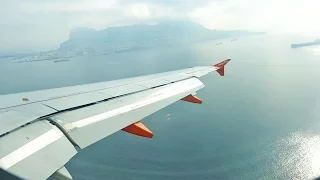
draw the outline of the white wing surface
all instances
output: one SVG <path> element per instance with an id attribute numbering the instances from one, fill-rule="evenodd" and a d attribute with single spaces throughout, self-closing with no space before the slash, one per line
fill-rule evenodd
<path id="1" fill-rule="evenodd" d="M 58 179 L 73 179 L 64 166 L 78 151 L 120 130 L 152 139 L 153 133 L 139 121 L 143 118 L 179 100 L 202 104 L 201 100 L 195 96 L 196 92 L 205 86 L 198 78 L 213 71 L 217 71 L 222 77 L 224 73 L 224 66 L 231 60 L 228 59 L 212 66 L 203 66 L 157 74 L 112 81 L 45 90 L 12 94 L 0 95 L 0 168 L 23 179 L 45 179 L 51 177 Z"/>

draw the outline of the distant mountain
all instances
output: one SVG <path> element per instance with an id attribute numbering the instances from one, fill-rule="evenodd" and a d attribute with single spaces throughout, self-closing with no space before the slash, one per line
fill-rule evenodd
<path id="1" fill-rule="evenodd" d="M 100 31 L 89 28 L 78 28 L 71 31 L 68 40 L 60 44 L 59 51 L 68 51 L 78 49 L 84 49 L 105 50 L 110 51 L 150 47 L 158 45 L 163 45 L 176 43 L 191 42 L 231 37 L 236 37 L 257 34 L 262 34 L 259 32 L 237 31 L 239 30 L 231 31 L 210 30 L 194 22 L 182 21 L 167 21 L 165 22 L 161 22 L 155 25 L 145 25 L 143 24 L 117 27 L 110 27 Z"/>

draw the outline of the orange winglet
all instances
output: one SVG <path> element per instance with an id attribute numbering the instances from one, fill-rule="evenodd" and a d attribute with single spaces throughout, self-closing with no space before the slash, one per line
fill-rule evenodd
<path id="1" fill-rule="evenodd" d="M 224 76 L 224 68 L 225 70 L 224 66 L 217 70 L 217 72 L 218 72 L 220 76 Z"/>
<path id="2" fill-rule="evenodd" d="M 232 59 L 227 59 L 223 61 L 212 66 L 216 67 L 220 68 L 216 71 L 222 76 L 224 76 L 224 66 Z"/>
<path id="3" fill-rule="evenodd" d="M 222 67 L 226 65 L 231 59 L 227 59 L 214 65 L 212 66 L 217 67 Z"/>
<path id="4" fill-rule="evenodd" d="M 189 102 L 198 104 L 202 104 L 202 100 L 196 96 L 190 94 L 190 95 L 187 96 L 181 99 L 181 100 Z"/>
<path id="5" fill-rule="evenodd" d="M 144 125 L 139 121 L 137 122 L 132 124 L 122 129 L 123 131 L 136 135 L 148 138 L 152 138 L 153 137 L 153 133 Z"/>

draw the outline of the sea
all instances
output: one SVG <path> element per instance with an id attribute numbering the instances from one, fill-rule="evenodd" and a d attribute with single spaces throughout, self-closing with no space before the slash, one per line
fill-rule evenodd
<path id="1" fill-rule="evenodd" d="M 6 94 L 106 81 L 181 69 L 196 66 L 211 65 L 229 58 L 233 60 L 227 65 L 224 78 L 214 72 L 201 78 L 206 87 L 196 93 L 204 102 L 200 105 L 179 101 L 141 120 L 155 134 L 152 139 L 143 138 L 120 131 L 82 150 L 65 165 L 75 180 L 189 180 L 211 180 L 220 179 L 224 180 L 253 179 L 316 179 L 320 177 L 320 46 L 291 49 L 289 44 L 303 42 L 307 37 L 268 34 L 254 36 L 241 37 L 236 40 L 226 39 L 166 46 L 106 55 L 89 55 L 74 57 L 68 61 L 57 63 L 50 61 L 16 63 L 12 60 L 0 60 L 0 94 Z"/>

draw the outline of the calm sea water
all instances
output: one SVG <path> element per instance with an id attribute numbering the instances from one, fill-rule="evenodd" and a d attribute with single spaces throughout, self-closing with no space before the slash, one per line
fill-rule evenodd
<path id="1" fill-rule="evenodd" d="M 232 59 L 226 70 L 226 77 L 221 77 L 214 73 L 201 78 L 206 87 L 197 93 L 205 102 L 201 105 L 178 102 L 142 120 L 155 134 L 153 139 L 145 139 L 122 132 L 118 132 L 81 151 L 66 165 L 74 179 L 85 180 L 110 179 L 114 180 L 131 179 L 154 180 L 234 179 L 312 179 L 320 177 L 320 52 L 318 47 L 295 49 L 290 49 L 290 43 L 299 42 L 303 37 L 290 37 L 265 35 L 241 38 L 236 41 L 222 40 L 222 45 L 216 46 L 214 41 L 179 46 L 161 47 L 148 50 L 123 53 L 105 56 L 95 56 L 77 57 L 68 62 L 54 63 L 50 61 L 17 64 L 10 61 L 0 61 L 0 94 L 19 92 L 97 82 L 173 70 L 200 65 L 209 65 L 228 58 Z"/>

